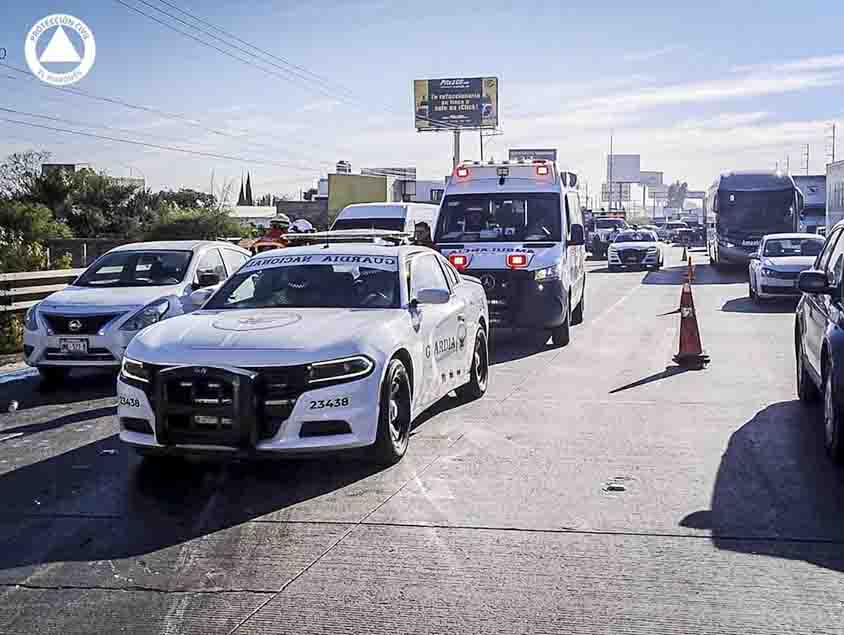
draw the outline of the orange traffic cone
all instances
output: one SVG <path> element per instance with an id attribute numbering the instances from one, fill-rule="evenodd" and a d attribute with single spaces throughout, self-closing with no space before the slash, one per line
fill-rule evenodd
<path id="1" fill-rule="evenodd" d="M 708 356 L 703 353 L 699 329 L 696 317 L 692 294 L 691 285 L 687 282 L 683 284 L 680 306 L 680 333 L 678 354 L 674 357 L 674 361 L 684 367 L 701 369 L 710 361 Z"/>
<path id="2" fill-rule="evenodd" d="M 695 271 L 691 256 L 688 256 L 688 265 L 686 277 L 687 281 L 693 282 L 695 277 Z"/>
<path id="3" fill-rule="evenodd" d="M 686 245 L 684 243 L 683 248 L 682 260 L 685 261 L 688 259 L 688 254 Z"/>

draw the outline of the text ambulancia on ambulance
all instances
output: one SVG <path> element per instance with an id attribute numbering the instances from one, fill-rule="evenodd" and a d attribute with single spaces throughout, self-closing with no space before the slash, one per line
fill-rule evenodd
<path id="1" fill-rule="evenodd" d="M 475 277 L 482 283 L 487 295 L 491 326 L 550 330 L 555 345 L 566 346 L 570 337 L 570 325 L 582 322 L 585 297 L 585 241 L 582 212 L 574 173 L 558 171 L 554 162 L 543 160 L 496 163 L 465 162 L 457 166 L 444 193 L 435 234 L 436 247 L 461 273 Z"/>
<path id="2" fill-rule="evenodd" d="M 488 371 L 487 332 L 489 322 L 484 290 L 476 280 L 462 277 L 444 257 L 430 249 L 413 245 L 358 242 L 327 232 L 318 236 L 326 242 L 255 255 L 194 314 L 168 320 L 166 328 L 149 327 L 129 344 L 117 384 L 120 438 L 143 454 L 175 455 L 221 453 L 243 457 L 370 447 L 377 462 L 392 463 L 405 454 L 414 417 L 452 391 L 466 398 L 479 398 L 486 390 Z"/>

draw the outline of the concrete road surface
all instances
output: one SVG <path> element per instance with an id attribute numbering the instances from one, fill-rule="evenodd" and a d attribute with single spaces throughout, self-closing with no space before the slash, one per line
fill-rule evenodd
<path id="1" fill-rule="evenodd" d="M 658 317 L 678 307 L 682 272 L 679 249 L 672 249 L 664 271 L 608 273 L 602 261 L 590 262 L 585 324 L 574 328 L 570 346 L 553 349 L 539 338 L 503 333 L 495 336 L 490 390 L 484 399 L 465 405 L 446 399 L 416 427 L 406 459 L 382 472 L 352 457 L 278 463 L 163 467 L 143 464 L 116 439 L 112 377 L 85 374 L 49 391 L 30 377 L 0 384 L 0 408 L 17 399 L 19 411 L 0 415 L 0 627 L 2 633 L 618 633 L 840 633 L 844 627 L 844 472 L 833 468 L 823 455 L 818 413 L 800 406 L 794 392 L 793 303 L 752 306 L 742 272 L 718 273 L 700 261 L 694 293 L 704 344 L 713 360 L 708 370 L 683 372 L 670 362 L 677 343 L 678 316 Z"/>

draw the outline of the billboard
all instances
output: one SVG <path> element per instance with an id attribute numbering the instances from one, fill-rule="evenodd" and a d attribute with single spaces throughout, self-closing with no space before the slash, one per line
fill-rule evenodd
<path id="1" fill-rule="evenodd" d="M 613 202 L 624 201 L 631 201 L 631 184 L 627 183 L 613 182 Z M 602 183 L 601 201 L 609 201 L 609 188 L 607 183 Z"/>
<path id="2" fill-rule="evenodd" d="M 388 178 L 380 176 L 369 176 L 349 174 L 328 174 L 328 212 L 332 220 L 341 209 L 352 203 L 388 202 L 388 188 L 392 187 L 388 182 Z"/>
<path id="3" fill-rule="evenodd" d="M 663 185 L 664 172 L 655 171 L 641 171 L 639 183 L 648 187 L 661 186 Z"/>
<path id="4" fill-rule="evenodd" d="M 649 186 L 647 189 L 647 195 L 649 199 L 660 200 L 668 200 L 668 186 L 662 185 L 657 186 Z"/>
<path id="5" fill-rule="evenodd" d="M 557 149 L 549 149 L 509 149 L 508 156 L 509 161 L 527 160 L 538 159 L 542 159 L 556 162 L 557 158 Z"/>
<path id="6" fill-rule="evenodd" d="M 640 163 L 640 155 L 609 155 L 607 159 L 607 180 L 612 180 L 613 182 L 632 183 L 639 183 L 641 178 Z"/>
<path id="7" fill-rule="evenodd" d="M 497 78 L 487 77 L 485 78 L 462 78 L 414 80 L 414 91 L 415 125 L 418 131 L 450 129 L 459 129 L 496 128 L 498 124 L 498 113 L 499 107 Z"/>
<path id="8" fill-rule="evenodd" d="M 705 199 L 706 195 L 706 191 L 701 191 L 687 190 L 685 198 L 688 199 L 692 199 L 701 200 Z"/>

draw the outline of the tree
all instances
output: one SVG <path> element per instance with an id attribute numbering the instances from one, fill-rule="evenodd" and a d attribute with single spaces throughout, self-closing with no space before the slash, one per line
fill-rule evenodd
<path id="1" fill-rule="evenodd" d="M 669 207 L 682 209 L 688 192 L 688 183 L 677 181 L 669 186 L 668 191 L 668 205 Z"/>
<path id="2" fill-rule="evenodd" d="M 171 206 L 164 210 L 158 222 L 153 225 L 143 236 L 145 240 L 215 239 L 242 235 L 243 231 L 240 224 L 236 219 L 231 218 L 226 210 L 196 209 L 181 209 Z"/>
<path id="3" fill-rule="evenodd" d="M 43 205 L 35 203 L 0 201 L 0 227 L 7 232 L 19 235 L 22 240 L 29 243 L 36 242 L 41 242 L 52 239 L 72 237 L 72 232 L 66 225 L 55 220 L 50 209 Z"/>
<path id="4" fill-rule="evenodd" d="M 28 151 L 9 155 L 0 165 L 0 198 L 14 200 L 25 198 L 31 194 L 34 181 L 41 175 L 41 167 L 44 162 L 48 161 L 51 155 L 47 152 Z"/>

